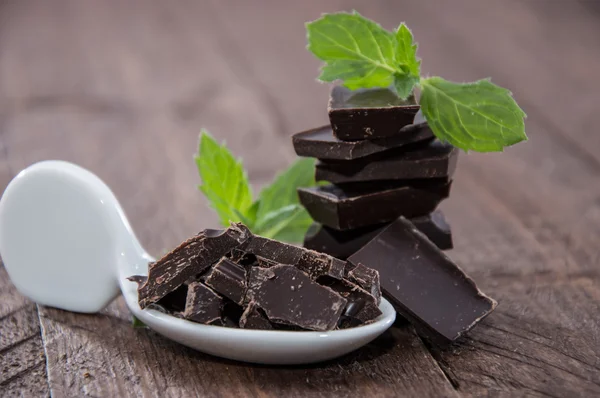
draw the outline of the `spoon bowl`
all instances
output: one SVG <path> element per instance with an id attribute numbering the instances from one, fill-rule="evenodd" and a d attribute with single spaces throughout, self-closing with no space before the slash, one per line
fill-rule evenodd
<path id="1" fill-rule="evenodd" d="M 137 284 L 126 279 L 132 275 L 147 275 L 148 262 L 155 261 L 141 246 L 114 194 L 96 175 L 76 165 L 61 161 L 43 161 L 35 164 L 22 171 L 8 185 L 0 201 L 0 253 L 9 276 L 20 293 L 40 304 L 75 312 L 94 313 L 104 309 L 121 291 L 131 312 L 149 327 L 167 338 L 206 353 L 230 359 L 267 364 L 299 364 L 317 362 L 344 355 L 370 342 L 391 326 L 395 319 L 395 312 L 390 303 L 383 298 L 380 307 L 383 314 L 370 324 L 348 329 L 323 332 L 271 331 L 238 329 L 200 324 L 181 319 L 150 309 L 140 309 L 137 300 Z"/>

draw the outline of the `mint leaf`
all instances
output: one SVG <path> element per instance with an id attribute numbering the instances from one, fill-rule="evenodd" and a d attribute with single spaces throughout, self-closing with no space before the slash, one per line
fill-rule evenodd
<path id="1" fill-rule="evenodd" d="M 230 221 L 240 221 L 247 225 L 253 233 L 267 237 L 293 243 L 301 242 L 312 220 L 308 213 L 299 203 L 297 187 L 315 186 L 314 171 L 315 160 L 306 158 L 298 160 L 285 171 L 277 176 L 273 182 L 262 190 L 258 198 L 254 203 L 248 179 L 241 162 L 234 157 L 224 144 L 221 145 L 203 129 L 200 137 L 199 148 L 195 160 L 202 182 L 200 189 L 208 199 L 211 205 L 217 212 L 223 225 L 228 226 Z"/>
<path id="2" fill-rule="evenodd" d="M 421 80 L 422 93 L 420 103 L 423 114 L 433 132 L 438 138 L 466 151 L 471 150 L 482 152 L 502 151 L 505 146 L 510 146 L 527 139 L 524 127 L 524 119 L 526 115 L 514 100 L 510 91 L 485 80 L 462 84 L 450 82 L 437 76 Z"/>
<path id="3" fill-rule="evenodd" d="M 326 62 L 319 80 L 331 82 L 339 79 L 343 81 L 345 86 L 351 89 L 389 86 L 392 82 L 393 73 L 404 73 L 401 68 L 394 63 L 394 54 L 395 40 L 393 34 L 383 28 L 378 24 L 363 17 L 355 11 L 353 14 L 345 13 L 324 14 L 321 18 L 306 24 L 308 44 L 308 49 L 318 58 Z"/>
<path id="4" fill-rule="evenodd" d="M 207 131 L 203 130 L 200 137 L 198 151 L 195 160 L 202 182 L 200 189 L 208 199 L 212 207 L 216 210 L 223 225 L 228 226 L 231 221 L 249 222 L 252 218 L 243 219 L 252 205 L 252 194 L 246 173 L 240 160 L 236 160 L 224 144 L 220 145 Z M 248 225 L 250 229 L 253 225 Z"/>
<path id="5" fill-rule="evenodd" d="M 395 52 L 395 61 L 405 73 L 394 73 L 394 85 L 397 95 L 402 99 L 407 99 L 412 93 L 415 86 L 419 83 L 420 77 L 420 67 L 421 61 L 416 57 L 417 45 L 414 41 L 412 33 L 403 22 L 396 31 L 395 36 L 396 41 Z"/>
<path id="6" fill-rule="evenodd" d="M 295 243 L 301 243 L 308 228 L 312 224 L 312 220 L 307 211 L 299 204 L 292 204 L 266 214 L 264 218 L 257 224 L 256 228 L 257 234 L 274 239 Z"/>
<path id="7" fill-rule="evenodd" d="M 304 158 L 298 160 L 285 171 L 277 176 L 273 183 L 263 189 L 260 194 L 260 202 L 256 215 L 256 233 L 264 236 L 273 238 L 285 228 L 291 228 L 295 230 L 301 230 L 306 227 L 302 232 L 304 233 L 312 221 L 310 217 L 299 204 L 299 200 L 297 192 L 297 188 L 302 187 L 315 186 L 314 173 L 315 159 L 309 158 Z M 296 208 L 290 207 L 296 205 Z M 293 242 L 299 242 L 301 239 Z"/>
<path id="8" fill-rule="evenodd" d="M 400 75 L 394 74 L 394 86 L 397 94 L 401 99 L 405 100 L 410 97 L 413 91 L 415 85 L 419 82 L 420 78 L 416 76 L 406 74 L 404 75 Z"/>
<path id="9" fill-rule="evenodd" d="M 402 22 L 397 29 L 395 35 L 396 40 L 395 55 L 395 59 L 398 64 L 404 66 L 405 73 L 418 78 L 420 75 L 420 67 L 421 61 L 416 57 L 417 45 L 414 41 L 412 33 L 408 27 Z"/>
<path id="10" fill-rule="evenodd" d="M 136 317 L 137 316 L 132 315 L 132 327 L 135 328 L 146 328 L 147 326 L 140 320 Z"/>

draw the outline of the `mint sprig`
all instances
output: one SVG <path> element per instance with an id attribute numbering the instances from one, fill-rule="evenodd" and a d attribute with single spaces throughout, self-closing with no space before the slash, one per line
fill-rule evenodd
<path id="1" fill-rule="evenodd" d="M 263 188 L 255 201 L 254 199 L 247 175 L 240 160 L 236 158 L 224 144 L 220 144 L 205 129 L 200 134 L 198 153 L 194 157 L 202 183 L 199 187 L 219 216 L 222 225 L 227 226 L 232 222 L 243 222 L 253 232 L 259 235 L 292 243 L 301 242 L 312 220 L 307 212 L 300 204 L 296 189 L 315 185 L 314 172 L 315 160 L 308 158 L 299 159 L 286 170 L 277 176 L 272 183 Z"/>
<path id="2" fill-rule="evenodd" d="M 326 82 L 342 81 L 343 85 L 352 90 L 361 88 L 392 87 L 400 98 L 404 99 L 413 96 L 416 88 L 420 88 L 422 92 L 420 103 L 423 114 L 433 132 L 438 138 L 466 151 L 471 150 L 481 152 L 502 151 L 504 147 L 526 140 L 524 122 L 525 114 L 512 97 L 512 92 L 492 83 L 489 79 L 468 83 L 453 83 L 438 77 L 423 78 L 420 71 L 421 61 L 417 56 L 417 45 L 409 28 L 403 23 L 393 32 L 387 31 L 378 24 L 362 16 L 356 12 L 325 14 L 320 18 L 306 24 L 308 44 L 307 48 L 318 58 L 325 62 L 319 80 Z"/>

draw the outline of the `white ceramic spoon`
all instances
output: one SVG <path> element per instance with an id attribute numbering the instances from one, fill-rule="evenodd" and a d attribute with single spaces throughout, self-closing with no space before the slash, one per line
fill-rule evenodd
<path id="1" fill-rule="evenodd" d="M 109 188 L 94 174 L 76 165 L 61 161 L 44 161 L 33 165 L 24 170 L 11 181 L 0 200 L 0 253 L 9 276 L 20 293 L 41 304 L 75 312 L 91 313 L 100 311 L 121 292 L 131 312 L 153 330 L 177 342 L 209 354 L 242 361 L 269 364 L 298 364 L 322 361 L 346 354 L 370 342 L 391 326 L 395 318 L 395 312 L 390 303 L 383 299 L 380 306 L 383 313 L 374 323 L 355 328 L 325 332 L 261 331 L 202 325 L 173 317 L 154 310 L 141 310 L 137 302 L 137 284 L 125 279 L 134 274 L 147 275 L 147 263 L 154 260 L 139 244 L 117 200 Z"/>

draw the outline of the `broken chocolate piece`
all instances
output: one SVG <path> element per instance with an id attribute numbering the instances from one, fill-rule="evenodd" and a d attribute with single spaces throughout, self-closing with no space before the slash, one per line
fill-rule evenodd
<path id="1" fill-rule="evenodd" d="M 263 315 L 258 307 L 254 301 L 251 301 L 246 308 L 240 319 L 239 324 L 241 328 L 251 329 L 266 330 L 270 330 L 274 328 L 265 315 Z"/>
<path id="2" fill-rule="evenodd" d="M 234 302 L 240 305 L 243 303 L 246 291 L 246 270 L 243 266 L 239 265 L 225 257 L 223 257 L 218 263 L 214 265 L 205 278 L 204 283 L 220 294 L 228 298 Z"/>
<path id="3" fill-rule="evenodd" d="M 307 232 L 304 242 L 304 246 L 308 249 L 328 254 L 334 257 L 344 260 L 356 252 L 373 238 L 388 225 L 387 223 L 357 229 L 342 231 L 338 230 L 315 223 L 313 223 Z M 409 219 L 410 221 L 434 243 L 442 250 L 453 249 L 453 244 L 451 230 L 443 214 L 439 209 L 428 215 Z"/>
<path id="4" fill-rule="evenodd" d="M 450 192 L 451 182 L 435 180 L 431 181 L 423 180 L 415 180 L 414 182 L 399 186 L 393 183 L 383 184 L 374 189 L 369 185 L 354 184 L 341 186 L 333 185 L 303 188 L 298 189 L 300 201 L 315 221 L 332 228 L 339 230 L 346 230 L 390 222 L 401 216 L 409 218 L 426 215 L 434 210 L 440 202 L 448 197 Z"/>
<path id="5" fill-rule="evenodd" d="M 448 250 L 453 248 L 453 243 L 450 225 L 447 222 L 441 210 L 437 210 L 428 215 L 409 219 L 416 228 L 424 234 L 437 246 L 442 250 Z"/>
<path id="6" fill-rule="evenodd" d="M 225 256 L 235 263 L 245 267 L 253 266 L 256 265 L 257 260 L 255 255 L 251 254 L 239 249 L 234 249 Z"/>
<path id="7" fill-rule="evenodd" d="M 183 284 L 156 302 L 156 304 L 171 312 L 180 312 L 185 310 L 188 294 L 188 285 Z"/>
<path id="8" fill-rule="evenodd" d="M 349 280 L 337 280 L 326 277 L 322 277 L 317 281 L 321 284 L 330 288 L 343 297 L 348 301 L 343 313 L 340 326 L 356 326 L 373 320 L 382 314 L 378 307 L 378 299 L 368 292 Z M 351 321 L 343 318 L 351 318 Z"/>
<path id="9" fill-rule="evenodd" d="M 250 231 L 243 224 L 234 224 L 225 230 L 206 230 L 184 242 L 175 249 L 157 261 L 149 265 L 149 276 L 147 281 L 139 287 L 138 292 L 139 305 L 143 310 L 148 304 L 156 302 L 191 278 L 204 272 L 215 262 L 233 249 L 242 246 L 251 236 Z"/>
<path id="10" fill-rule="evenodd" d="M 271 267 L 275 265 L 282 264 L 293 265 L 306 272 L 314 278 L 324 275 L 327 275 L 337 279 L 343 278 L 343 271 L 345 263 L 331 256 L 304 248 L 258 236 L 254 236 L 248 245 L 245 250 L 250 253 L 256 255 L 259 264 L 264 267 Z"/>
<path id="11" fill-rule="evenodd" d="M 223 326 L 233 328 L 239 328 L 239 323 L 242 315 L 244 311 L 243 307 L 227 299 L 224 299 L 224 304 L 222 312 L 222 322 Z"/>
<path id="12" fill-rule="evenodd" d="M 349 263 L 346 271 L 348 280 L 355 283 L 362 288 L 370 293 L 376 300 L 377 304 L 379 304 L 381 299 L 380 280 L 379 272 L 372 268 L 367 267 L 360 263 L 354 266 L 355 263 Z"/>
<path id="13" fill-rule="evenodd" d="M 215 292 L 207 286 L 200 282 L 194 282 L 189 284 L 185 309 L 182 315 L 186 319 L 203 324 L 220 325 L 222 324 L 222 319 L 223 299 Z"/>
<path id="14" fill-rule="evenodd" d="M 147 281 L 147 276 L 143 275 L 135 275 L 128 277 L 127 280 L 134 282 L 138 284 L 138 287 L 143 284 Z"/>
<path id="15" fill-rule="evenodd" d="M 351 160 L 371 155 L 417 142 L 433 139 L 433 134 L 427 123 L 422 122 L 418 124 L 411 124 L 401 128 L 398 134 L 389 137 L 372 140 L 348 141 L 343 141 L 336 138 L 330 125 L 320 127 L 296 134 L 292 138 L 295 151 L 297 155 L 322 159 L 347 160 Z"/>
<path id="16" fill-rule="evenodd" d="M 387 224 L 368 227 L 353 230 L 341 231 L 324 226 L 317 223 L 313 223 L 307 232 L 304 241 L 304 247 L 316 251 L 328 254 L 339 259 L 344 260 L 357 251 L 383 229 Z"/>
<path id="17" fill-rule="evenodd" d="M 394 150 L 350 161 L 328 161 L 322 160 L 316 164 L 316 179 L 327 181 L 335 184 L 370 181 L 393 180 L 427 179 L 432 178 L 451 179 L 456 167 L 458 155 L 458 150 L 449 144 L 435 140 L 423 147 L 409 151 L 400 151 Z"/>
<path id="18" fill-rule="evenodd" d="M 362 89 L 352 91 L 342 86 L 334 86 L 331 92 L 328 108 L 329 119 L 335 136 L 341 140 L 353 141 L 393 136 L 399 134 L 402 127 L 412 123 L 416 113 L 420 108 L 414 97 L 404 100 L 400 99 L 394 92 L 386 88 Z"/>
<path id="19" fill-rule="evenodd" d="M 360 250 L 349 258 L 349 262 L 356 264 L 361 263 L 378 271 L 384 296 L 393 304 L 397 312 L 408 319 L 415 327 L 420 334 L 435 343 L 442 344 L 454 341 L 473 327 L 483 318 L 491 313 L 497 305 L 496 301 L 482 293 L 468 276 L 423 234 L 417 230 L 413 224 L 401 217 L 386 228 Z"/>
<path id="20" fill-rule="evenodd" d="M 335 328 L 348 301 L 329 288 L 320 285 L 314 281 L 305 273 L 291 265 L 278 265 L 270 268 L 255 267 L 250 270 L 249 285 L 247 301 L 255 301 L 257 306 L 262 309 L 268 318 L 272 322 L 298 326 L 306 329 L 322 331 Z"/>

